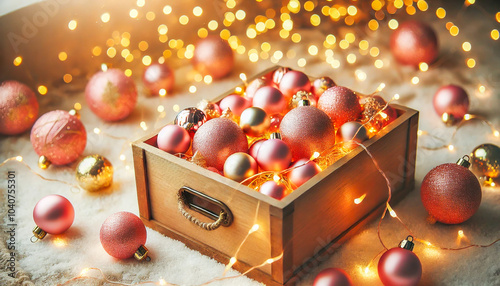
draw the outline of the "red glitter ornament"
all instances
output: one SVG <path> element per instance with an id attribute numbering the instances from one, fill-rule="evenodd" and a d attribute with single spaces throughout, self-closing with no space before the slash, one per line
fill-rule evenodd
<path id="1" fill-rule="evenodd" d="M 337 268 L 327 268 L 320 271 L 313 281 L 313 286 L 352 286 L 353 283 L 350 277 L 343 269 Z"/>
<path id="2" fill-rule="evenodd" d="M 467 92 L 461 87 L 456 85 L 446 85 L 438 89 L 433 98 L 433 105 L 436 112 L 439 116 L 443 116 L 444 113 L 447 113 L 451 118 L 453 123 L 462 119 L 468 111 L 469 107 L 469 100 Z"/>
<path id="3" fill-rule="evenodd" d="M 468 156 L 461 159 L 456 164 L 450 163 L 440 165 L 431 170 L 423 179 L 421 187 L 421 199 L 425 208 L 429 213 L 433 217 L 438 221 L 447 224 L 459 224 L 469 219 L 478 209 L 480 205 L 482 196 L 481 187 L 478 180 L 475 176 L 468 168 L 470 164 L 468 160 Z"/>
<path id="4" fill-rule="evenodd" d="M 173 89 L 175 82 L 175 78 L 174 73 L 170 67 L 166 64 L 153 63 L 145 69 L 142 78 L 144 85 L 151 95 L 165 95 Z M 164 90 L 165 94 L 160 94 L 160 90 Z"/>
<path id="5" fill-rule="evenodd" d="M 87 84 L 85 90 L 85 98 L 91 110 L 102 119 L 109 121 L 118 121 L 123 119 L 130 115 L 136 105 L 137 99 L 137 93 L 135 84 L 133 80 L 125 75 L 120 69 L 110 69 L 109 70 L 96 73 Z"/>
<path id="6" fill-rule="evenodd" d="M 78 118 L 65 111 L 60 110 L 56 110 L 47 113 L 40 117 L 35 123 L 32 129 L 30 139 L 36 153 L 40 156 L 45 156 L 53 165 L 64 165 L 75 161 L 83 152 L 85 148 L 87 140 L 87 134 L 84 126 Z"/>
<path id="7" fill-rule="evenodd" d="M 307 75 L 302 72 L 298 71 L 293 71 L 293 70 L 284 74 L 279 84 L 279 89 L 287 99 L 291 98 L 293 95 L 299 91 L 307 91 L 307 92 L 311 90 L 311 84 Z"/>
<path id="8" fill-rule="evenodd" d="M 192 63 L 197 71 L 204 75 L 210 75 L 213 79 L 217 79 L 225 77 L 232 71 L 234 64 L 234 56 L 233 51 L 229 45 L 228 42 L 215 35 L 210 35 L 205 38 L 200 40 L 196 43 Z"/>
<path id="9" fill-rule="evenodd" d="M 69 229 L 73 222 L 75 214 L 74 212 L 74 208 L 69 200 L 62 196 L 53 194 L 45 197 L 38 201 L 33 210 L 33 218 L 38 228 L 47 233 L 52 234 L 60 234 Z M 46 235 L 43 234 L 39 239 L 41 239 Z"/>
<path id="10" fill-rule="evenodd" d="M 436 34 L 431 26 L 423 22 L 417 21 L 408 21 L 400 24 L 397 30 L 392 33 L 390 40 L 390 44 L 391 52 L 398 62 L 404 65 L 409 65 L 417 67 L 422 62 L 429 64 L 433 63 L 436 59 L 439 53 L 438 46 L 438 40 Z"/>
<path id="11" fill-rule="evenodd" d="M 357 96 L 353 91 L 345 87 L 339 86 L 335 86 L 326 90 L 321 96 L 318 100 L 317 104 L 318 108 L 326 113 L 331 119 L 337 128 L 343 124 L 350 121 L 354 121 L 360 118 L 362 110 Z"/>
<path id="12" fill-rule="evenodd" d="M 35 94 L 28 86 L 16 81 L 4 81 L 0 87 L 0 134 L 10 135 L 14 135 L 22 133 L 30 128 L 37 118 L 39 107 Z"/>
<path id="13" fill-rule="evenodd" d="M 206 164 L 216 168 L 219 170 L 223 170 L 224 163 L 229 156 L 237 152 L 247 152 L 248 148 L 248 144 L 247 137 L 239 126 L 232 121 L 226 118 L 216 118 L 208 121 L 200 127 L 193 137 L 193 153 L 199 152 L 202 157 L 206 160 Z"/>

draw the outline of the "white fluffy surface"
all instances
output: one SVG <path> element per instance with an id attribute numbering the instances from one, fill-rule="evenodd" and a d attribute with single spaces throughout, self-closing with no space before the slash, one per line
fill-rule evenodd
<path id="1" fill-rule="evenodd" d="M 121 123 L 104 123 L 86 107 L 82 90 L 85 83 L 80 83 L 81 90 L 75 93 L 61 87 L 40 98 L 41 114 L 54 109 L 70 109 L 75 102 L 83 103 L 81 115 L 88 133 L 88 142 L 84 155 L 98 153 L 110 159 L 115 168 L 114 184 L 110 190 L 98 193 L 77 192 L 64 184 L 45 181 L 30 173 L 25 166 L 12 162 L 1 168 L 2 176 L 0 182 L 1 189 L 6 190 L 6 174 L 8 170 L 16 170 L 17 189 L 16 218 L 17 225 L 16 244 L 19 261 L 18 268 L 30 278 L 25 280 L 27 286 L 31 281 L 37 285 L 58 284 L 76 276 L 86 267 L 99 267 L 109 279 L 128 283 L 164 279 L 168 282 L 183 285 L 198 285 L 221 275 L 225 266 L 188 248 L 183 244 L 149 229 L 146 246 L 150 249 L 152 261 L 147 263 L 132 260 L 117 261 L 105 253 L 99 242 L 99 229 L 105 218 L 116 211 L 128 211 L 138 214 L 138 210 L 131 151 L 127 141 L 94 134 L 92 130 L 96 127 L 107 133 L 128 138 L 133 141 L 170 122 L 176 114 L 172 108 L 175 103 L 182 108 L 196 105 L 199 100 L 212 98 L 239 83 L 238 75 L 241 71 L 251 75 L 273 65 L 266 60 L 252 65 L 244 56 L 237 56 L 237 65 L 231 77 L 202 88 L 194 95 L 188 93 L 183 75 L 192 68 L 188 66 L 176 70 L 177 90 L 174 97 L 162 99 L 141 97 L 133 114 Z M 301 45 L 293 46 L 268 38 L 274 48 L 291 48 L 307 59 L 307 66 L 299 69 L 312 76 L 331 76 L 337 83 L 365 93 L 370 93 L 383 81 L 387 86 L 381 95 L 388 100 L 397 92 L 401 97 L 399 103 L 420 110 L 420 128 L 448 140 L 455 129 L 443 126 L 432 107 L 432 96 L 439 86 L 450 83 L 460 84 L 470 93 L 471 113 L 485 116 L 500 128 L 498 80 L 500 61 L 497 43 L 488 38 L 493 20 L 476 13 L 477 21 L 468 27 L 462 18 L 459 37 L 452 38 L 444 27 L 444 20 L 431 22 L 440 35 L 442 61 L 440 66 L 423 73 L 392 63 L 380 70 L 373 68 L 372 59 L 358 56 L 358 62 L 353 66 L 343 63 L 341 69 L 333 69 L 323 61 L 307 55 L 308 39 L 312 42 L 320 36 L 310 32 Z M 484 188 L 482 204 L 478 212 L 468 221 L 460 225 L 427 224 L 427 214 L 421 203 L 419 193 L 420 183 L 427 172 L 436 165 L 455 161 L 478 145 L 489 142 L 500 145 L 500 141 L 490 133 L 488 127 L 478 122 L 471 122 L 459 131 L 454 142 L 455 150 L 428 151 L 421 147 L 441 143 L 422 137 L 419 141 L 416 172 L 416 188 L 395 209 L 399 216 L 413 231 L 416 236 L 444 247 L 455 247 L 469 243 L 486 244 L 500 237 L 500 188 Z M 500 243 L 488 248 L 474 248 L 462 251 L 443 251 L 417 244 L 414 250 L 423 264 L 422 285 L 500 285 Z M 362 275 L 361 271 L 382 248 L 377 238 L 375 221 L 347 242 L 300 281 L 299 285 L 311 285 L 316 273 L 327 267 L 340 267 L 347 271 L 357 285 L 379 285 L 375 264 L 368 275 Z M 48 235 L 43 241 L 33 244 L 29 242 L 33 226 L 32 211 L 38 199 L 53 193 L 61 194 L 72 202 L 76 211 L 74 225 L 63 235 L 57 236 Z M 36 167 L 37 158 L 29 141 L 29 132 L 20 136 L 0 137 L 1 160 L 21 154 L 29 165 L 44 176 L 74 183 L 75 164 L 65 167 L 52 167 L 43 172 Z M 409 233 L 395 220 L 388 217 L 382 223 L 381 234 L 386 244 L 394 246 Z M 466 69 L 460 45 L 467 38 L 473 45 L 472 54 L 479 64 L 475 69 Z M 387 49 L 388 31 L 383 27 L 369 42 L 382 48 L 382 58 L 388 62 L 391 58 Z M 259 285 L 255 281 L 243 277 L 237 279 L 218 282 L 210 285 Z M 357 68 L 368 74 L 365 82 L 355 81 L 354 72 Z M 279 64 L 296 68 L 297 58 L 284 60 Z M 156 110 L 158 104 L 165 106 L 166 116 L 160 119 Z M 478 96 L 477 88 L 480 83 L 487 87 L 486 95 Z M 457 230 L 463 230 L 466 236 L 460 244 L 457 240 Z M 420 76 L 420 82 L 417 86 L 409 83 L 412 76 Z M 138 126 L 141 121 L 147 122 L 148 130 L 144 131 Z M 14 281 L 2 275 L 2 286 Z M 81 284 L 98 283 L 103 280 L 82 280 Z M 123 162 L 119 158 L 122 148 L 126 157 Z M 0 209 L 6 210 L 4 195 Z M 453 18 L 456 12 L 448 10 L 448 16 Z M 426 17 L 436 20 L 430 11 Z M 87 274 L 98 278 L 96 271 Z M 335 49 L 339 56 L 344 56 L 341 50 Z"/>

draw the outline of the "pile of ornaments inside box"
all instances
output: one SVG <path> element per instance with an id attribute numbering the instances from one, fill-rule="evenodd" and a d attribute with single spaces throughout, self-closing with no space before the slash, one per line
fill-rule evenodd
<path id="1" fill-rule="evenodd" d="M 333 151 L 335 148 L 352 149 L 375 134 L 381 129 L 398 117 L 397 112 L 380 97 L 375 95 L 363 96 L 345 87 L 339 86 L 329 77 L 323 77 L 312 80 L 302 72 L 283 67 L 279 68 L 253 80 L 245 87 L 237 87 L 234 93 L 227 96 L 218 102 L 202 101 L 198 106 L 184 109 L 176 117 L 173 124 L 163 127 L 157 137 L 157 147 L 169 153 L 188 159 L 210 170 L 238 182 L 246 184 L 260 174 L 281 174 L 279 181 L 273 176 L 256 188 L 259 192 L 280 200 L 321 171 L 320 167 L 313 159 Z"/>

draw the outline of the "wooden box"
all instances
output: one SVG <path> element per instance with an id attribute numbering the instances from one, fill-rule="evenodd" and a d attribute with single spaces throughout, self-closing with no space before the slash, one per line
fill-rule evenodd
<path id="1" fill-rule="evenodd" d="M 251 271 L 248 276 L 269 285 L 291 285 L 323 260 L 323 256 L 327 255 L 358 231 L 365 224 L 381 214 L 388 196 L 386 181 L 376 168 L 372 160 L 362 147 L 358 147 L 311 179 L 281 201 L 276 200 L 227 178 L 185 160 L 169 154 L 155 147 L 158 130 L 155 134 L 141 139 L 132 144 L 140 215 L 147 226 L 184 243 L 189 247 L 226 264 L 235 254 L 239 246 L 254 224 L 259 224 L 259 229 L 250 235 L 239 251 L 234 268 L 242 272 L 261 264 L 270 258 L 282 255 L 280 260 Z M 364 143 L 390 181 L 392 188 L 392 204 L 400 200 L 414 187 L 414 168 L 416 151 L 418 112 L 400 105 L 392 105 L 400 116 L 372 138 Z M 232 222 L 224 221 L 220 227 L 210 231 L 201 228 L 185 217 L 182 212 L 188 213 L 202 221 L 212 224 L 218 217 L 221 209 L 232 216 Z M 367 195 L 361 203 L 356 204 L 354 199 Z M 183 200 L 179 203 L 180 192 Z M 214 101 L 222 99 L 227 93 Z"/>

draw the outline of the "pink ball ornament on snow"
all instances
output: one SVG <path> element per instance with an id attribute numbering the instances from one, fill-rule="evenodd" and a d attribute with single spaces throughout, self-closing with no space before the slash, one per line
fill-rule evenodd
<path id="1" fill-rule="evenodd" d="M 272 115 L 273 114 L 282 113 L 285 109 L 287 104 L 286 100 L 281 91 L 274 87 L 270 86 L 264 86 L 266 87 L 259 88 L 256 92 L 253 98 L 253 106 L 261 108 L 268 114 Z"/>
<path id="2" fill-rule="evenodd" d="M 43 239 L 47 233 L 52 234 L 60 234 L 66 231 L 73 223 L 75 214 L 73 206 L 69 200 L 62 196 L 53 194 L 55 195 L 49 195 L 38 201 L 33 210 L 33 216 L 35 223 L 37 226 L 33 231 L 34 237 L 38 239 Z"/>
<path id="3" fill-rule="evenodd" d="M 311 91 L 311 84 L 307 75 L 302 72 L 298 71 L 293 71 L 293 70 L 286 73 L 282 78 L 279 84 L 279 88 L 285 97 L 289 99 L 295 94 L 299 91 Z"/>
<path id="4" fill-rule="evenodd" d="M 175 84 L 175 78 L 173 70 L 166 64 L 153 63 L 145 69 L 143 74 L 142 79 L 144 85 L 151 95 L 161 95 L 163 96 L 168 94 L 173 88 Z"/>
<path id="5" fill-rule="evenodd" d="M 31 127 L 37 118 L 39 107 L 37 99 L 33 91 L 28 86 L 16 81 L 4 81 L 0 87 L 0 134 L 10 135 L 14 135 L 22 133 Z"/>
<path id="6" fill-rule="evenodd" d="M 287 194 L 285 186 L 274 181 L 268 181 L 266 182 L 260 186 L 259 191 L 261 193 L 269 196 L 278 200 L 282 200 Z"/>
<path id="7" fill-rule="evenodd" d="M 166 152 L 173 154 L 181 153 L 185 153 L 189 149 L 191 142 L 191 138 L 188 132 L 183 128 L 177 125 L 168 125 L 163 127 L 159 133 L 157 137 L 157 142 L 158 148 Z"/>
<path id="8" fill-rule="evenodd" d="M 308 159 L 300 159 L 292 165 L 291 170 L 287 175 L 290 181 L 294 186 L 298 188 L 306 182 L 317 174 L 321 172 L 321 168 L 313 161 L 309 161 Z"/>
<path id="9" fill-rule="evenodd" d="M 418 285 L 422 275 L 422 266 L 418 257 L 412 252 L 413 248 L 413 237 L 409 236 L 407 239 L 402 241 L 398 247 L 392 248 L 385 252 L 381 257 L 378 264 L 378 275 L 380 279 L 385 286 L 413 286 Z"/>
<path id="10" fill-rule="evenodd" d="M 327 268 L 320 271 L 313 281 L 313 286 L 352 286 L 353 283 L 350 277 L 343 269 L 337 268 Z"/>
<path id="11" fill-rule="evenodd" d="M 123 119 L 130 115 L 136 105 L 137 99 L 137 93 L 135 84 L 133 80 L 125 75 L 121 70 L 117 69 L 108 69 L 110 70 L 97 72 L 90 80 L 87 84 L 85 90 L 85 94 L 86 100 L 92 112 L 102 119 L 109 121 L 118 121 Z"/>
<path id="12" fill-rule="evenodd" d="M 227 96 L 220 101 L 219 106 L 222 111 L 228 110 L 226 109 L 229 108 L 235 116 L 240 117 L 242 112 L 246 109 L 252 106 L 252 102 L 248 99 L 239 95 L 232 94 Z"/>
<path id="13" fill-rule="evenodd" d="M 147 257 L 148 251 L 144 245 L 147 239 L 147 234 L 145 226 L 139 217 L 129 212 L 122 211 L 115 213 L 107 218 L 102 225 L 100 231 L 100 240 L 104 249 L 109 255 L 118 259 L 125 259 L 133 257 L 139 260 L 150 260 L 148 256 Z"/>
<path id="14" fill-rule="evenodd" d="M 469 100 L 467 92 L 461 87 L 456 85 L 446 85 L 438 89 L 433 98 L 433 105 L 435 110 L 438 115 L 442 117 L 443 121 L 448 124 L 452 124 L 457 122 L 461 120 L 467 113 L 469 108 Z M 445 112 L 448 116 L 443 116 Z"/>
<path id="15" fill-rule="evenodd" d="M 66 165 L 76 160 L 83 152 L 85 148 L 87 140 L 87 134 L 84 126 L 80 120 L 76 117 L 63 110 L 55 110 L 42 115 L 35 123 L 31 131 L 30 140 L 35 151 L 39 156 L 43 156 L 54 165 Z"/>

